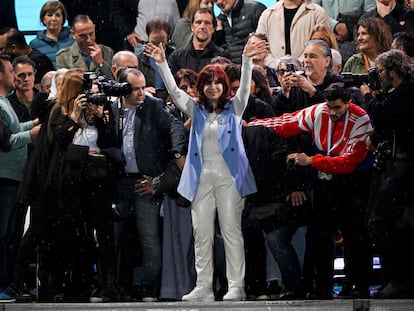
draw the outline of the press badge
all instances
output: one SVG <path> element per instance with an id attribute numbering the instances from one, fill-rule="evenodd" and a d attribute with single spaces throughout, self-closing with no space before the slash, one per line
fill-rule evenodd
<path id="1" fill-rule="evenodd" d="M 332 180 L 333 175 L 332 174 L 328 174 L 321 171 L 318 171 L 318 179 L 320 180 L 324 180 L 328 181 Z"/>

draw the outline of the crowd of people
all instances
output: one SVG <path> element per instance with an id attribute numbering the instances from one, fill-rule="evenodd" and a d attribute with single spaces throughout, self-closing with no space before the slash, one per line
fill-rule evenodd
<path id="1" fill-rule="evenodd" d="M 414 0 L 379 0 L 341 1 L 281 0 L 268 7 L 257 1 L 237 0 L 160 0 L 158 6 L 145 0 L 99 1 L 98 11 L 92 1 L 53 1 L 45 1 L 38 18 L 45 27 L 29 44 L 14 24 L 4 24 L 0 33 L 0 302 L 205 301 L 374 298 L 383 299 L 414 298 L 414 269 L 410 261 L 413 255 L 414 201 L 410 194 L 410 177 L 414 170 L 414 125 L 409 121 L 414 113 Z M 334 260 L 339 248 L 344 253 L 344 276 L 339 293 L 334 291 Z M 373 291 L 373 255 L 380 257 L 381 275 L 377 290 Z M 36 273 L 30 270 L 30 263 L 36 263 Z M 213 4 L 222 11 L 216 17 Z"/>

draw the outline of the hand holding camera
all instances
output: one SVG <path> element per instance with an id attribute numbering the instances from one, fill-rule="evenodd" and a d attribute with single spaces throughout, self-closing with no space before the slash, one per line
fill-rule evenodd
<path id="1" fill-rule="evenodd" d="M 76 122 L 78 122 L 84 109 L 85 109 L 89 106 L 88 105 L 87 99 L 85 94 L 81 93 L 74 99 L 73 104 L 73 108 L 70 118 Z"/>

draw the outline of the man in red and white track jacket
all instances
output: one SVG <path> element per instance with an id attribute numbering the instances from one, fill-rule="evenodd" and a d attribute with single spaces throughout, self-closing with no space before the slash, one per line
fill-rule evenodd
<path id="1" fill-rule="evenodd" d="M 365 143 L 365 139 L 372 130 L 372 126 L 369 116 L 363 109 L 349 101 L 345 102 L 341 99 L 317 104 L 292 113 L 286 113 L 281 116 L 253 121 L 248 124 L 249 126 L 260 125 L 270 128 L 281 136 L 286 137 L 297 135 L 304 132 L 311 132 L 315 146 L 319 152 L 311 157 L 301 153 L 289 155 L 289 158 L 293 159 L 297 165 L 310 165 L 319 170 L 328 174 L 345 174 L 352 173 L 361 162 L 366 158 L 368 151 Z"/>
<path id="2" fill-rule="evenodd" d="M 288 159 L 293 161 L 297 165 L 314 167 L 317 171 L 317 178 L 313 183 L 312 215 L 308 230 L 307 246 L 307 252 L 305 256 L 305 266 L 308 265 L 308 271 L 316 271 L 314 275 L 305 275 L 305 283 L 308 284 L 309 298 L 320 299 L 332 299 L 334 230 L 340 229 L 344 239 L 346 268 L 346 278 L 349 285 L 349 291 L 345 290 L 341 295 L 357 298 L 369 298 L 370 271 L 372 267 L 372 244 L 365 221 L 372 170 L 372 155 L 367 149 L 365 139 L 372 130 L 371 120 L 364 110 L 350 101 L 349 91 L 343 87 L 343 83 L 333 83 L 323 92 L 327 102 L 314 105 L 292 113 L 286 113 L 281 116 L 250 122 L 247 126 L 255 126 L 260 125 L 268 127 L 282 136 L 289 137 L 305 132 L 312 133 L 315 150 L 315 155 L 308 155 L 304 153 L 293 153 L 288 155 Z"/>

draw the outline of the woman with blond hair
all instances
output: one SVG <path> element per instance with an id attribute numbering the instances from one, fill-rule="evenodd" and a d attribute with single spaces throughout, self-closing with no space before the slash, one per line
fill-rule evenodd
<path id="1" fill-rule="evenodd" d="M 325 41 L 330 47 L 336 50 L 338 50 L 338 46 L 336 38 L 334 33 L 331 29 L 330 27 L 325 24 L 318 24 L 313 27 L 313 28 L 310 34 L 309 39 L 309 40 L 313 40 L 317 39 Z"/>
<path id="2" fill-rule="evenodd" d="M 65 275 L 64 300 L 75 301 L 82 301 L 91 297 L 91 301 L 96 302 L 114 300 L 117 295 L 116 283 L 114 274 L 115 270 L 114 232 L 112 215 L 113 187 L 113 176 L 110 170 L 110 156 L 105 152 L 108 148 L 116 147 L 117 142 L 113 116 L 110 105 L 93 100 L 91 95 L 86 96 L 85 91 L 89 91 L 89 86 L 85 86 L 84 69 L 69 69 L 64 76 L 60 90 L 57 95 L 57 101 L 51 113 L 49 121 L 49 133 L 53 147 L 50 172 L 59 172 L 54 177 L 59 206 L 62 212 L 61 227 L 65 229 L 60 232 L 60 252 Z M 94 276 L 93 268 L 96 263 L 98 278 Z"/>

